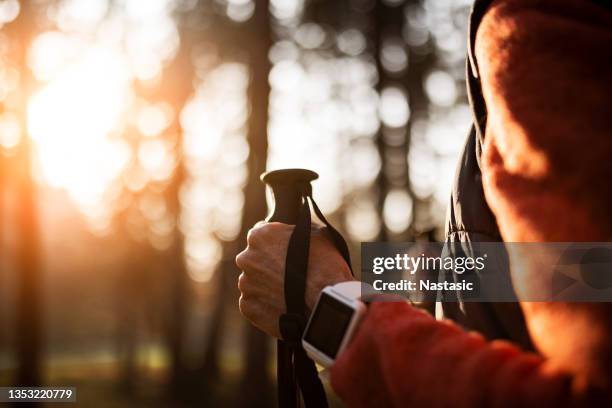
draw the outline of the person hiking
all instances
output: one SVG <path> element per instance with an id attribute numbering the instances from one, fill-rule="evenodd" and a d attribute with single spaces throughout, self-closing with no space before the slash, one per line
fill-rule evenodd
<path id="1" fill-rule="evenodd" d="M 468 41 L 467 82 L 474 122 L 461 157 L 453 189 L 447 227 L 447 242 L 451 248 L 469 250 L 469 242 L 608 242 L 612 240 L 612 187 L 612 110 L 610 100 L 612 77 L 612 13 L 608 2 L 579 0 L 477 0 L 471 12 Z M 438 320 L 405 302 L 375 302 L 370 305 L 350 344 L 331 367 L 331 386 L 347 406 L 561 407 L 568 406 L 612 406 L 612 303 L 530 302 L 512 303 L 441 303 Z M 235 259 L 242 272 L 238 284 L 241 294 L 239 306 L 243 315 L 266 333 L 279 338 L 278 319 L 284 310 L 283 277 L 286 249 L 293 227 L 279 223 L 263 223 L 249 231 L 247 248 Z M 318 227 L 312 233 L 305 300 L 311 311 L 322 288 L 352 279 L 348 266 Z M 522 269 L 521 285 L 536 285 L 544 277 L 536 267 Z M 516 283 L 516 271 L 510 262 L 508 273 Z"/>

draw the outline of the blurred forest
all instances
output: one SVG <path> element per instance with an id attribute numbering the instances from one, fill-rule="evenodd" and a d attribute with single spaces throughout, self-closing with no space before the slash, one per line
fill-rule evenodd
<path id="1" fill-rule="evenodd" d="M 463 84 L 468 0 L 0 0 L 0 385 L 77 385 L 80 406 L 234 406 L 265 407 L 275 405 L 273 342 L 238 316 L 235 256 L 245 245 L 246 230 L 266 216 L 268 198 L 258 175 L 267 169 L 304 166 L 321 174 L 313 190 L 322 209 L 351 242 L 353 257 L 359 258 L 359 242 L 377 240 L 433 240 L 441 238 L 452 176 L 471 119 Z"/>

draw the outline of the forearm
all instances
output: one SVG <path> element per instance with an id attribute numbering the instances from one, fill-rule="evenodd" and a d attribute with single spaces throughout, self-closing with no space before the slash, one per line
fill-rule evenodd
<path id="1" fill-rule="evenodd" d="M 338 359 L 332 370 L 332 386 L 343 401 L 350 407 L 389 406 L 442 407 L 519 407 L 523 406 L 560 407 L 576 405 L 578 396 L 572 395 L 568 377 L 550 371 L 543 360 L 535 355 L 522 352 L 507 342 L 488 342 L 476 333 L 468 333 L 449 322 L 438 322 L 430 316 L 404 303 L 374 303 L 349 347 Z"/>

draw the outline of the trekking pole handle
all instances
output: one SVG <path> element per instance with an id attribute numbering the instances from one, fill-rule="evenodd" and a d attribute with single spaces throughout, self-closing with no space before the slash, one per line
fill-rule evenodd
<path id="1" fill-rule="evenodd" d="M 304 195 L 304 189 L 307 189 L 309 193 L 311 188 L 310 182 L 318 178 L 318 174 L 312 171 L 305 169 L 282 169 L 268 172 L 261 175 L 261 180 L 271 188 L 274 199 L 274 207 L 270 214 L 265 220 L 269 222 L 281 222 L 287 224 L 295 225 L 297 221 L 302 203 L 302 199 Z"/>

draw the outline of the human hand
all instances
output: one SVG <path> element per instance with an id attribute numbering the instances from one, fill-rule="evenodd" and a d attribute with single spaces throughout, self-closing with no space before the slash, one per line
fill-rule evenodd
<path id="1" fill-rule="evenodd" d="M 285 261 L 288 243 L 295 226 L 275 222 L 271 223 L 258 223 L 249 232 L 247 238 L 247 248 L 236 257 L 236 264 L 242 271 L 238 281 L 238 287 L 241 293 L 239 307 L 242 314 L 258 328 L 275 337 L 280 338 L 279 317 L 285 312 L 284 283 Z M 313 226 L 310 245 L 305 300 L 308 309 L 312 310 L 321 290 L 326 286 L 349 280 L 354 280 L 347 264 L 327 236 L 324 228 Z"/>

